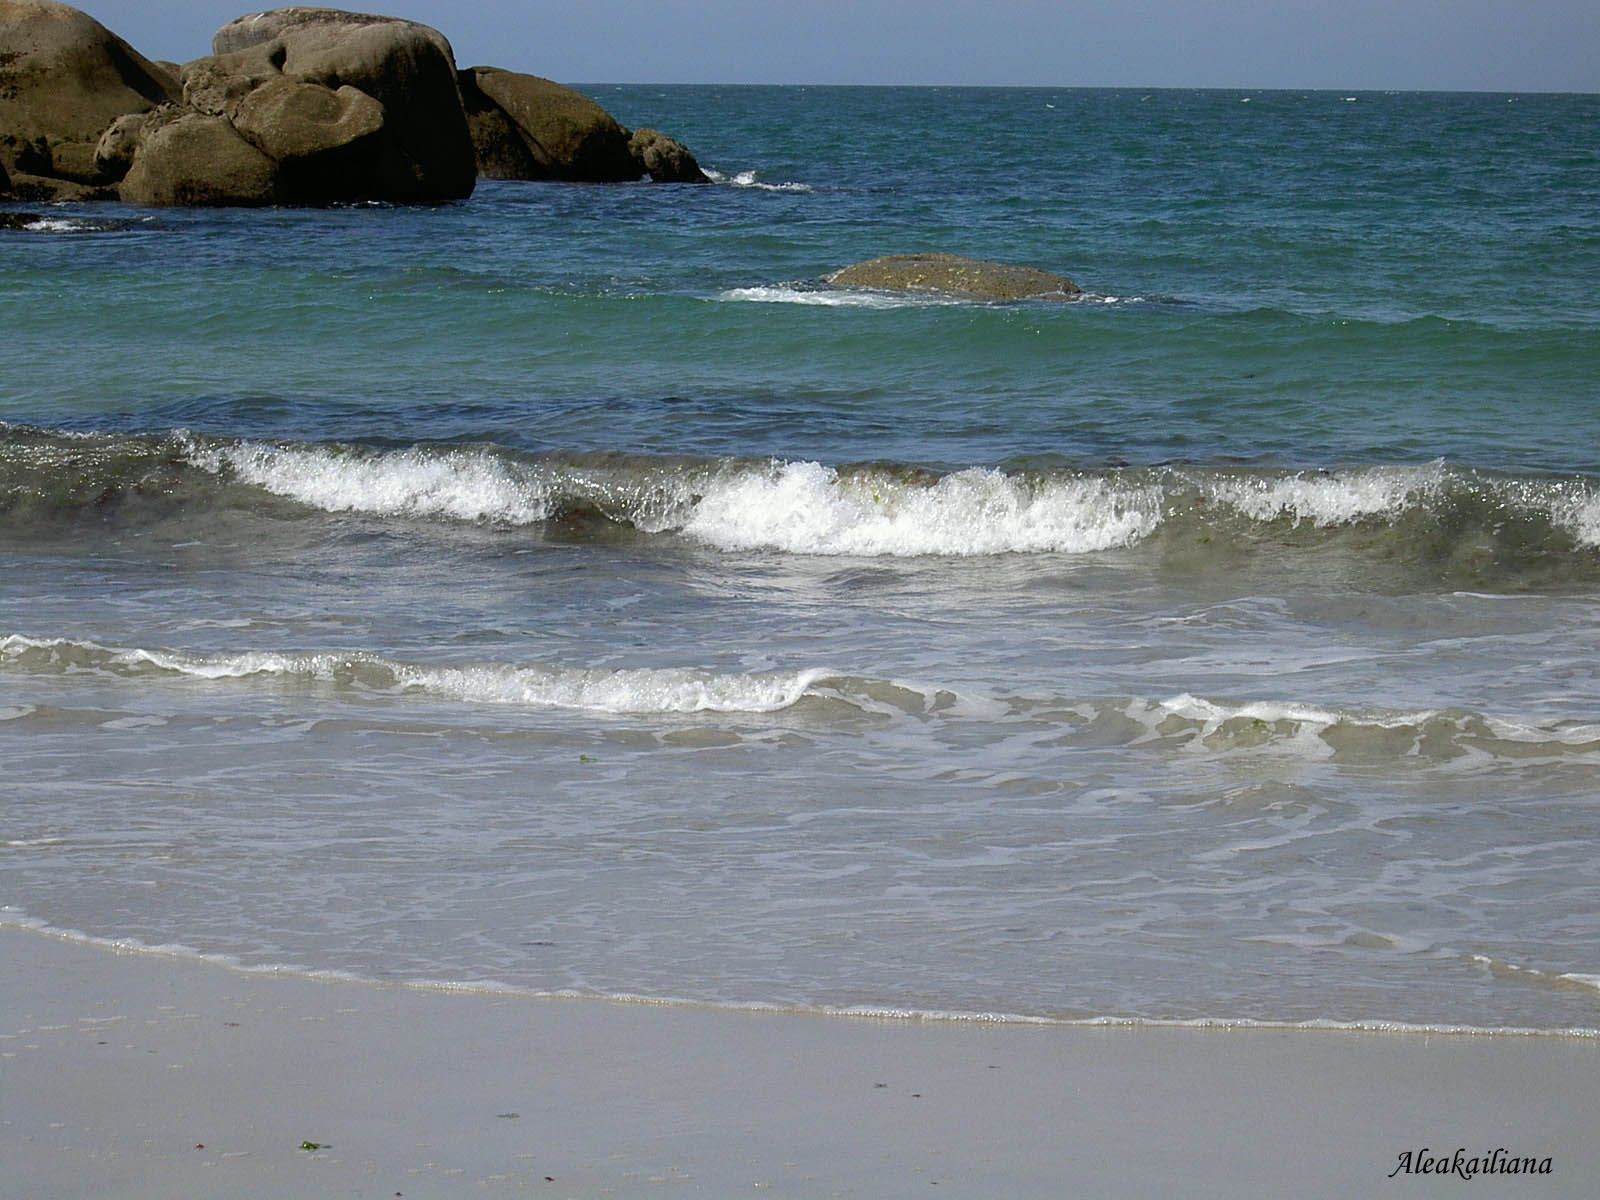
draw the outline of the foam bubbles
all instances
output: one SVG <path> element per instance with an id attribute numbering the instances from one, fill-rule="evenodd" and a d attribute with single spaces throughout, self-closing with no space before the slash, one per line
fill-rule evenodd
<path id="1" fill-rule="evenodd" d="M 945 476 L 930 486 L 904 483 L 885 474 L 871 473 L 849 477 L 815 462 L 777 464 L 770 472 L 744 472 L 707 491 L 683 526 L 683 533 L 725 550 L 773 549 L 802 554 L 851 556 L 982 555 L 1032 551 L 1085 552 L 1127 545 L 1149 534 L 1162 520 L 1159 488 L 1122 487 L 1102 477 L 1030 482 L 993 470 L 971 469 Z"/>
<path id="2" fill-rule="evenodd" d="M 960 298 L 929 293 L 888 292 L 862 289 L 833 288 L 825 289 L 799 284 L 785 283 L 732 289 L 720 293 L 717 299 L 725 301 L 788 304 L 811 306 L 883 310 L 919 307 L 942 307 L 970 303 Z"/>
<path id="3" fill-rule="evenodd" d="M 729 186 L 775 192 L 793 192 L 808 193 L 815 190 L 811 185 L 795 182 L 770 183 L 758 179 L 758 172 L 754 170 L 746 170 L 729 175 L 710 168 L 702 168 L 704 173 L 711 182 Z"/>
<path id="4" fill-rule="evenodd" d="M 190 448 L 193 463 L 218 473 L 226 466 L 241 480 L 324 511 L 357 511 L 377 514 L 446 517 L 464 520 L 496 520 L 519 524 L 543 520 L 549 513 L 548 496 L 535 478 L 514 472 L 503 460 L 484 450 L 457 450 L 440 453 L 417 449 L 368 455 L 329 446 L 298 447 L 244 442 L 212 449 Z"/>
<path id="5" fill-rule="evenodd" d="M 1346 524 L 1371 516 L 1394 515 L 1415 501 L 1437 495 L 1445 480 L 1442 461 L 1423 467 L 1376 468 L 1340 473 L 1304 473 L 1281 477 L 1223 477 L 1208 482 L 1205 493 L 1214 501 L 1225 504 L 1252 519 L 1265 522 L 1285 517 L 1323 527 Z"/>
<path id="6" fill-rule="evenodd" d="M 675 668 L 594 669 L 555 664 L 414 664 L 362 652 L 287 652 L 260 650 L 213 654 L 158 649 L 109 647 L 85 640 L 32 638 L 10 634 L 0 640 L 0 663 L 43 672 L 95 672 L 126 677 L 155 673 L 211 682 L 249 679 L 353 688 L 375 693 L 416 694 L 461 702 L 634 714 L 767 713 L 789 708 L 831 672 L 819 668 L 751 673 L 718 673 Z"/>

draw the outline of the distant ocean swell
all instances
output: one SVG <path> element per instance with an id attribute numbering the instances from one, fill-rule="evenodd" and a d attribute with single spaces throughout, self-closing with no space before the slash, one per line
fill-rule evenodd
<path id="1" fill-rule="evenodd" d="M 942 473 L 907 464 L 873 463 L 832 466 L 815 462 L 606 454 L 532 454 L 493 444 L 419 444 L 394 448 L 355 444 L 275 442 L 191 435 L 84 435 L 0 426 L 0 531 L 123 512 L 201 519 L 207 511 L 266 512 L 291 519 L 310 512 L 519 527 L 562 524 L 568 537 L 610 528 L 681 537 L 720 550 L 853 557 L 970 556 L 1029 553 L 1085 554 L 1143 545 L 1218 558 L 1268 544 L 1283 553 L 1337 545 L 1380 559 L 1450 564 L 1492 583 L 1499 577 L 1553 585 L 1600 576 L 1600 481 L 1584 475 L 1506 475 L 1436 462 L 1409 466 L 1354 466 L 1318 471 L 1206 466 L 1010 470 L 983 466 Z"/>
<path id="2" fill-rule="evenodd" d="M 939 687 L 853 675 L 826 668 L 737 673 L 670 668 L 587 668 L 561 664 L 415 663 L 361 651 L 199 653 L 173 649 L 105 646 L 85 639 L 32 637 L 16 633 L 0 636 L 0 675 L 102 679 L 109 682 L 164 678 L 183 683 L 265 687 L 289 691 L 321 690 L 331 698 L 360 696 L 633 715 L 775 714 L 794 709 L 808 727 L 845 730 L 895 720 L 988 722 L 999 732 L 1020 732 L 1062 750 L 1126 748 L 1161 754 L 1252 755 L 1363 765 L 1381 764 L 1468 769 L 1499 763 L 1523 766 L 1540 761 L 1600 766 L 1600 724 L 1513 721 L 1461 709 L 1406 711 L 1344 709 L 1286 701 L 1244 701 L 1184 694 L 1168 697 L 967 696 Z M 0 709 L 0 724 L 40 718 L 59 723 L 62 712 L 30 704 Z"/>

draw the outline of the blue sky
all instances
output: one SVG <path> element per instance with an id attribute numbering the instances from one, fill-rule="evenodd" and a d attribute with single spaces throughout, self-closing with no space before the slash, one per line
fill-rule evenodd
<path id="1" fill-rule="evenodd" d="M 1600 91 L 1600 0 L 1069 0 L 599 0 L 550 2 L 397 0 L 376 10 L 433 24 L 451 39 L 461 65 L 492 64 L 575 82 L 887 83 L 984 85 Z M 210 32 L 244 10 L 230 3 L 150 4 L 148 0 L 99 0 L 82 6 L 148 56 L 182 61 L 208 53 Z"/>

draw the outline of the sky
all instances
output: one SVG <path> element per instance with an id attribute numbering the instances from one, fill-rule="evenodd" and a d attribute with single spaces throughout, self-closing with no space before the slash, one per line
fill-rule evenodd
<path id="1" fill-rule="evenodd" d="M 1600 92 L 1600 0 L 923 0 L 523 0 L 393 0 L 376 10 L 433 25 L 451 39 L 459 65 L 495 65 L 570 82 L 889 84 L 1371 89 Z M 247 9 L 212 0 L 170 6 L 138 0 L 90 0 L 79 5 L 150 58 L 183 61 L 207 54 L 214 29 Z"/>

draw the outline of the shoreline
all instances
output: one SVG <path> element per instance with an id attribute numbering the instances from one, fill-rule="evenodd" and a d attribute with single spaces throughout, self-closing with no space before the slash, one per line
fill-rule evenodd
<path id="1" fill-rule="evenodd" d="M 1422 1152 L 1443 1161 L 1549 1160 L 1549 1174 L 1476 1174 L 1477 1195 L 1589 1196 L 1600 1165 L 1592 1114 L 1600 1109 L 1600 1045 L 1590 1039 L 1275 1028 L 1051 1025 L 875 1019 L 441 990 L 239 971 L 199 960 L 76 943 L 45 932 L 3 927 L 0 946 L 0 1158 L 16 1195 L 150 1198 L 257 1194 L 410 1197 L 475 1193 L 555 1196 L 728 1195 L 989 1196 L 1344 1196 L 1417 1186 Z"/>

